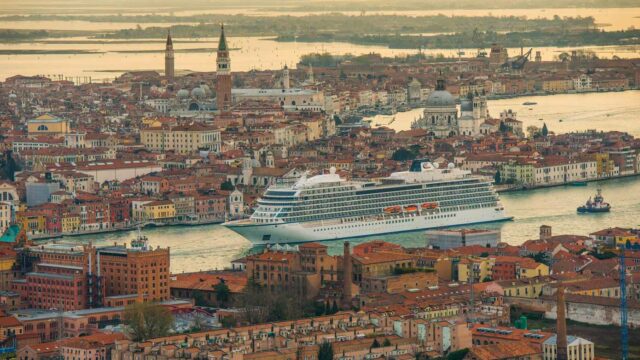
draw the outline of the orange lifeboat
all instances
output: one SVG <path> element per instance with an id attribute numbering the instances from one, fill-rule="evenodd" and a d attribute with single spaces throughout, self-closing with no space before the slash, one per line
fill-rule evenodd
<path id="1" fill-rule="evenodd" d="M 403 210 L 402 209 L 400 206 L 392 206 L 384 208 L 384 212 L 388 214 L 392 214 L 399 213 Z"/>
<path id="2" fill-rule="evenodd" d="M 409 205 L 404 207 L 405 212 L 410 213 L 412 213 L 417 212 L 418 208 L 416 205 Z"/>
<path id="3" fill-rule="evenodd" d="M 436 209 L 438 206 L 439 205 L 435 202 L 426 202 L 421 205 L 421 208 L 427 210 Z"/>

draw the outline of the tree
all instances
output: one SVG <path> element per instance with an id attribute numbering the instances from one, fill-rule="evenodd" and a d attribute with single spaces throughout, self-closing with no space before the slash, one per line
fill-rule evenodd
<path id="1" fill-rule="evenodd" d="M 380 343 L 378 341 L 376 337 L 371 345 L 371 348 L 378 348 L 380 347 Z"/>
<path id="2" fill-rule="evenodd" d="M 235 188 L 233 184 L 232 184 L 230 180 L 227 180 L 221 184 L 220 189 L 226 191 L 233 191 Z"/>
<path id="3" fill-rule="evenodd" d="M 338 312 L 339 310 L 336 300 L 334 298 L 331 310 L 331 313 L 334 314 Z"/>
<path id="4" fill-rule="evenodd" d="M 548 135 L 548 129 L 546 123 L 545 124 L 544 122 L 543 127 L 541 132 L 543 137 L 547 137 Z"/>
<path id="5" fill-rule="evenodd" d="M 416 157 L 415 154 L 405 148 L 401 148 L 397 150 L 392 154 L 392 160 L 399 161 L 413 160 Z"/>
<path id="6" fill-rule="evenodd" d="M 128 336 L 134 341 L 141 341 L 159 337 L 166 336 L 173 327 L 174 321 L 172 314 L 167 308 L 155 303 L 136 303 L 125 307 L 124 322 L 127 327 Z"/>
<path id="7" fill-rule="evenodd" d="M 502 181 L 501 174 L 500 170 L 497 170 L 494 176 L 494 180 L 496 184 L 500 184 Z"/>
<path id="8" fill-rule="evenodd" d="M 230 298 L 230 290 L 228 286 L 221 280 L 219 283 L 214 286 L 216 301 L 218 302 L 219 306 L 224 307 L 228 302 Z"/>
<path id="9" fill-rule="evenodd" d="M 391 346 L 392 345 L 389 339 L 387 338 L 385 338 L 382 345 L 385 347 Z"/>
<path id="10" fill-rule="evenodd" d="M 548 266 L 550 266 L 550 262 L 551 264 L 549 257 L 546 252 L 538 252 L 538 253 L 526 256 L 535 260 L 536 262 L 544 264 Z"/>
<path id="11" fill-rule="evenodd" d="M 323 342 L 320 346 L 318 353 L 318 360 L 333 360 L 333 348 L 331 343 L 329 342 Z"/>

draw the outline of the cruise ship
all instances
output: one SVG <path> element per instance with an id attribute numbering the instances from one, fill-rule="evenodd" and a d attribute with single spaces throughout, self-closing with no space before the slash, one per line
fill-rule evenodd
<path id="1" fill-rule="evenodd" d="M 348 181 L 340 177 L 332 167 L 329 173 L 308 177 L 304 175 L 293 182 L 276 184 L 269 187 L 258 201 L 257 208 L 250 218 L 227 222 L 223 225 L 243 236 L 255 244 L 278 244 L 341 239 L 471 224 L 509 220 L 490 179 L 472 175 L 469 171 L 457 168 L 451 164 L 444 169 L 428 160 L 414 160 L 408 171 L 396 172 L 377 181 Z"/>

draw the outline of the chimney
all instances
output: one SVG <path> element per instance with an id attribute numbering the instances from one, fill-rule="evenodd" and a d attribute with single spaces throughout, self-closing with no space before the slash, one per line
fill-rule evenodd
<path id="1" fill-rule="evenodd" d="M 552 235 L 552 227 L 547 225 L 544 225 L 540 226 L 540 237 L 539 235 L 540 240 L 545 240 L 549 239 Z"/>
<path id="2" fill-rule="evenodd" d="M 344 241 L 343 266 L 343 307 L 350 309 L 351 308 L 352 292 L 351 294 L 352 280 L 352 262 L 351 258 L 350 245 L 348 241 Z"/>
<path id="3" fill-rule="evenodd" d="M 557 333 L 557 339 L 556 343 L 557 347 L 557 360 L 567 360 L 567 336 L 566 323 L 564 286 L 560 285 L 557 290 Z"/>

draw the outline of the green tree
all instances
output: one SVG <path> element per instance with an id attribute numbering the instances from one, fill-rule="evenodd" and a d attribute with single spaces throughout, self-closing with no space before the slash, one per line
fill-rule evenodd
<path id="1" fill-rule="evenodd" d="M 166 336 L 173 327 L 174 321 L 172 314 L 167 308 L 155 303 L 138 303 L 129 305 L 125 309 L 124 318 L 124 322 L 127 327 L 127 335 L 134 341 L 141 341 L 159 337 Z"/>
<path id="2" fill-rule="evenodd" d="M 500 170 L 497 170 L 494 176 L 494 180 L 496 184 L 500 184 L 502 181 L 501 174 Z"/>
<path id="3" fill-rule="evenodd" d="M 336 300 L 334 298 L 331 310 L 331 313 L 334 314 L 338 312 L 339 310 Z"/>
<path id="4" fill-rule="evenodd" d="M 548 135 L 548 129 L 546 123 L 545 124 L 544 122 L 543 127 L 541 132 L 543 137 L 547 137 Z"/>
<path id="5" fill-rule="evenodd" d="M 318 360 L 333 360 L 333 348 L 331 343 L 329 342 L 324 342 L 320 345 L 318 353 Z"/>
<path id="6" fill-rule="evenodd" d="M 378 341 L 376 337 L 372 343 L 370 348 L 378 348 L 380 347 L 380 343 Z"/>
<path id="7" fill-rule="evenodd" d="M 222 281 L 219 282 L 219 283 L 214 286 L 214 289 L 217 303 L 222 307 L 226 306 L 230 298 L 230 290 L 228 286 Z"/>
<path id="8" fill-rule="evenodd" d="M 389 339 L 387 338 L 385 338 L 382 345 L 385 347 L 391 346 L 392 345 Z"/>
<path id="9" fill-rule="evenodd" d="M 221 184 L 220 189 L 226 191 L 233 191 L 235 188 L 231 181 L 229 180 L 227 180 Z"/>
<path id="10" fill-rule="evenodd" d="M 469 349 L 465 349 L 467 348 L 455 351 L 454 351 L 448 354 L 446 358 L 448 360 L 463 360 L 469 351 Z"/>
<path id="11" fill-rule="evenodd" d="M 392 160 L 399 161 L 404 161 L 411 160 L 415 159 L 416 155 L 409 150 L 405 148 L 398 148 L 392 155 Z"/>

